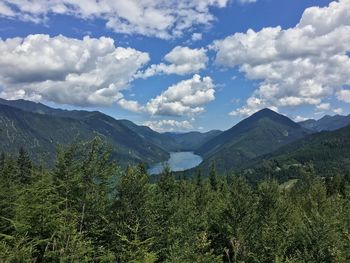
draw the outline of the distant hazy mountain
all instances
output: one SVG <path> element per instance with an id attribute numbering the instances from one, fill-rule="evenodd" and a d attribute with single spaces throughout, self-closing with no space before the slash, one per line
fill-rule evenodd
<path id="1" fill-rule="evenodd" d="M 153 130 L 146 126 L 141 126 L 134 123 L 128 120 L 118 120 L 123 124 L 143 138 L 163 149 L 169 152 L 180 151 L 194 151 L 208 141 L 221 133 L 221 131 L 215 130 L 203 133 L 199 132 L 175 133 L 169 132 L 163 133 L 159 133 Z"/>
<path id="2" fill-rule="evenodd" d="M 76 119 L 83 119 L 89 116 L 98 114 L 100 112 L 96 111 L 92 111 L 74 110 L 67 110 L 52 108 L 43 104 L 21 99 L 17 100 L 9 100 L 1 99 L 0 97 L 0 104 L 10 106 L 25 111 L 30 112 L 55 116 L 62 117 L 66 117 Z"/>
<path id="3" fill-rule="evenodd" d="M 199 132 L 177 133 L 170 133 L 170 132 L 163 134 L 165 135 L 169 138 L 170 138 L 174 141 L 178 148 L 177 150 L 186 151 L 191 151 L 199 149 L 202 146 L 210 140 L 222 133 L 222 131 L 217 130 L 213 130 L 208 132 L 203 133 Z"/>
<path id="4" fill-rule="evenodd" d="M 168 152 L 175 151 L 179 151 L 180 147 L 175 141 L 166 134 L 159 133 L 153 130 L 147 126 L 140 126 L 128 120 L 120 120 L 121 123 L 136 133 L 144 139 L 150 142 L 151 142 L 164 150 Z"/>
<path id="5" fill-rule="evenodd" d="M 322 118 L 318 120 L 314 120 L 312 119 L 300 122 L 299 123 L 302 127 L 315 131 L 319 132 L 320 131 L 333 131 L 344 127 L 348 125 L 350 125 L 350 115 L 346 116 L 337 115 L 333 116 L 332 116 L 327 115 Z"/>
<path id="6" fill-rule="evenodd" d="M 204 157 L 204 161 L 201 167 L 206 169 L 214 162 L 219 171 L 229 170 L 240 166 L 245 162 L 257 157 L 274 151 L 282 146 L 295 141 L 309 134 L 311 132 L 288 118 L 273 111 L 268 109 L 263 109 L 242 121 L 230 129 L 222 133 L 209 141 L 197 150 L 197 153 Z"/>
<path id="7" fill-rule="evenodd" d="M 150 142 L 126 126 L 121 122 L 99 112 L 77 111 L 68 111 L 50 108 L 44 105 L 26 101 L 5 101 L 7 105 L 4 105 L 4 100 L 0 101 L 0 151 L 5 151 L 9 153 L 16 153 L 21 146 L 25 147 L 29 152 L 33 159 L 38 160 L 42 158 L 46 161 L 53 160 L 56 153 L 56 147 L 60 144 L 66 145 L 81 140 L 89 140 L 97 136 L 101 136 L 114 147 L 114 154 L 121 163 L 145 162 L 150 163 L 158 162 L 167 159 L 169 155 L 167 151 Z"/>

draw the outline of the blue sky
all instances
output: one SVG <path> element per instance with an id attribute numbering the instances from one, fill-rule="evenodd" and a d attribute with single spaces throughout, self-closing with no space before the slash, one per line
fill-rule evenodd
<path id="1" fill-rule="evenodd" d="M 350 0 L 328 1 L 263 0 L 251 1 L 205 0 L 189 1 L 141 0 L 137 1 L 87 0 L 78 1 L 68 0 L 47 2 L 43 0 L 35 1 L 35 5 L 28 0 L 0 0 L 0 97 L 8 99 L 30 99 L 61 108 L 99 110 L 119 119 L 125 118 L 160 131 L 173 131 L 226 129 L 263 107 L 268 107 L 297 120 L 308 118 L 319 118 L 326 114 L 350 114 Z"/>

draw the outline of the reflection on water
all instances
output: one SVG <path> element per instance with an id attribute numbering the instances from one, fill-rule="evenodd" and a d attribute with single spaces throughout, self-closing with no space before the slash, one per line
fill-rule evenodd
<path id="1" fill-rule="evenodd" d="M 154 165 L 149 169 L 148 168 L 148 173 L 151 174 L 160 174 L 163 170 L 165 166 L 169 166 L 172 171 L 183 171 L 198 166 L 202 161 L 203 160 L 201 156 L 197 155 L 192 152 L 172 152 L 171 151 L 169 160 L 165 162 L 161 162 Z"/>

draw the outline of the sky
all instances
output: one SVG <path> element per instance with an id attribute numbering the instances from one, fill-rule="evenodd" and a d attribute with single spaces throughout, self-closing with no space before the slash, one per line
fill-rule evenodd
<path id="1" fill-rule="evenodd" d="M 325 115 L 350 114 L 350 0 L 327 1 L 323 0 L 122 0 L 0 0 L 0 97 L 7 99 L 26 99 L 65 109 L 99 110 L 118 119 L 128 119 L 140 125 L 146 125 L 157 131 L 225 130 L 262 108 L 269 108 L 298 121 L 311 118 L 318 119 Z"/>

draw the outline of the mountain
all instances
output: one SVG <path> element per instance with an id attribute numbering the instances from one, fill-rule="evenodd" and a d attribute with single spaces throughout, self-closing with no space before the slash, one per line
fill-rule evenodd
<path id="1" fill-rule="evenodd" d="M 205 133 L 196 132 L 182 133 L 159 133 L 146 126 L 140 126 L 128 120 L 117 120 L 98 111 L 66 110 L 52 108 L 43 104 L 25 100 L 8 100 L 0 99 L 0 117 L 1 123 L 0 139 L 1 137 L 0 149 L 15 154 L 22 145 L 30 152 L 33 159 L 38 161 L 41 158 L 46 161 L 53 160 L 56 153 L 57 146 L 62 144 L 65 145 L 78 141 L 90 140 L 96 136 L 101 136 L 112 145 L 115 150 L 114 154 L 118 160 L 123 164 L 139 162 L 144 162 L 150 164 L 166 160 L 169 156 L 169 152 L 176 151 L 193 151 L 220 133 L 220 131 L 212 131 Z"/>
<path id="2" fill-rule="evenodd" d="M 163 149 L 151 143 L 129 128 L 122 123 L 109 116 L 99 112 L 77 111 L 68 111 L 57 109 L 53 109 L 44 105 L 27 101 L 6 101 L 7 105 L 1 104 L 5 101 L 1 99 L 0 106 L 0 151 L 5 151 L 8 153 L 16 153 L 21 146 L 28 150 L 32 158 L 38 162 L 41 158 L 46 161 L 54 160 L 58 144 L 66 145 L 78 141 L 83 141 L 90 140 L 97 136 L 103 137 L 113 147 L 114 153 L 119 162 L 123 164 L 139 162 L 153 163 L 165 160 L 169 157 L 169 153 Z"/>
<path id="3" fill-rule="evenodd" d="M 125 126 L 137 133 L 143 138 L 151 142 L 161 148 L 169 152 L 180 151 L 194 151 L 208 141 L 221 133 L 222 132 L 218 130 L 214 130 L 207 132 L 202 133 L 200 132 L 175 133 L 171 132 L 159 133 L 153 130 L 146 126 L 140 126 L 128 120 L 120 120 Z"/>
<path id="4" fill-rule="evenodd" d="M 216 167 L 219 171 L 224 171 L 233 169 L 239 167 L 244 163 L 257 157 L 274 151 L 282 146 L 295 141 L 309 134 L 311 132 L 288 118 L 269 109 L 263 109 L 237 124 L 230 129 L 213 138 L 199 148 L 196 152 L 204 158 L 201 168 L 207 170 L 211 163 L 215 163 Z"/>
<path id="5" fill-rule="evenodd" d="M 260 165 L 265 161 L 274 161 L 274 163 L 285 166 L 295 166 L 312 162 L 318 174 L 324 176 L 333 176 L 338 173 L 344 174 L 350 170 L 350 125 L 334 131 L 324 131 L 307 136 L 291 144 L 286 145 L 274 152 L 257 158 L 246 164 L 246 168 L 262 166 Z"/>
<path id="6" fill-rule="evenodd" d="M 175 141 L 175 140 L 166 134 L 156 132 L 147 126 L 143 126 L 137 125 L 134 123 L 128 120 L 120 120 L 121 123 L 136 133 L 144 139 L 150 142 L 168 152 L 177 151 L 179 151 L 181 147 Z"/>
<path id="7" fill-rule="evenodd" d="M 203 133 L 199 132 L 177 133 L 173 133 L 169 132 L 164 134 L 175 142 L 178 148 L 178 151 L 194 151 L 198 149 L 206 143 L 217 136 L 223 132 L 218 130 L 217 130 L 213 130 L 208 132 Z"/>
<path id="8" fill-rule="evenodd" d="M 1 99 L 0 97 L 0 104 L 9 106 L 29 112 L 47 115 L 55 116 L 60 117 L 64 117 L 76 119 L 83 119 L 92 115 L 95 115 L 99 113 L 98 111 L 94 111 L 72 110 L 67 110 L 52 108 L 41 103 L 34 102 L 26 100 L 21 99 L 17 100 L 9 100 Z"/>
<path id="9" fill-rule="evenodd" d="M 350 125 L 350 115 L 346 116 L 339 115 L 331 116 L 327 115 L 322 118 L 318 120 L 314 120 L 312 119 L 300 122 L 298 123 L 303 127 L 312 130 L 316 132 L 325 131 L 333 131 L 344 127 Z"/>

